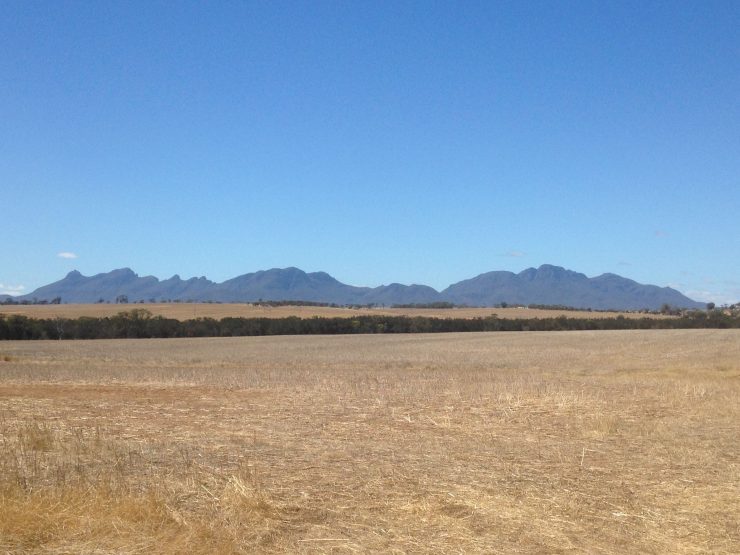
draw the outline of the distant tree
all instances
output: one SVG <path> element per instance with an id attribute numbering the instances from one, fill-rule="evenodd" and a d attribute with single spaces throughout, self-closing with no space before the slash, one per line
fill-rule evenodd
<path id="1" fill-rule="evenodd" d="M 51 300 L 50 304 L 61 304 L 61 298 L 59 295 Z"/>
<path id="2" fill-rule="evenodd" d="M 58 335 L 58 340 L 62 340 L 64 333 L 64 326 L 65 320 L 59 317 L 58 317 L 54 319 L 55 328 Z"/>
<path id="3" fill-rule="evenodd" d="M 121 294 L 123 295 L 118 295 L 115 300 L 116 304 L 128 304 L 129 300 L 128 301 L 128 297 L 129 296 Z"/>
<path id="4" fill-rule="evenodd" d="M 715 309 L 715 303 L 711 302 L 710 302 L 706 304 L 706 309 L 709 311 L 711 311 Z"/>

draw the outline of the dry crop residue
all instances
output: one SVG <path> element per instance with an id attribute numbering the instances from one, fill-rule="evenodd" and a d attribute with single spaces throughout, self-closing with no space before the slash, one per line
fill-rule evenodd
<path id="1" fill-rule="evenodd" d="M 736 330 L 577 332 L 160 340 L 5 342 L 2 349 L 12 360 L 0 366 L 0 551 L 100 553 L 126 552 L 279 553 L 427 552 L 735 553 L 740 551 L 740 436 L 740 333 Z"/>

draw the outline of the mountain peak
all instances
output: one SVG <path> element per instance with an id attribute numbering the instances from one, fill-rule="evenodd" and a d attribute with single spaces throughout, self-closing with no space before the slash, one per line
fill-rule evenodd
<path id="1" fill-rule="evenodd" d="M 112 270 L 108 275 L 119 277 L 139 277 L 131 268 L 126 267 L 118 269 Z"/>
<path id="2" fill-rule="evenodd" d="M 569 270 L 567 270 L 563 267 L 550 264 L 542 264 L 537 268 L 537 272 L 549 274 L 561 274 L 569 272 Z"/>
<path id="3" fill-rule="evenodd" d="M 302 270 L 296 267 L 291 266 L 284 268 L 272 268 L 271 272 L 287 274 L 294 275 L 304 275 L 307 273 Z"/>

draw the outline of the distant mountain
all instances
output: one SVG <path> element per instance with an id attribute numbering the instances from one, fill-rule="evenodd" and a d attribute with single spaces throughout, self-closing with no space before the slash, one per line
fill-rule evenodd
<path id="1" fill-rule="evenodd" d="M 190 279 L 185 281 L 176 275 L 169 279 L 161 281 L 153 276 L 140 277 L 129 268 L 123 268 L 89 277 L 84 276 L 76 270 L 69 273 L 61 280 L 39 288 L 28 295 L 15 298 L 19 300 L 44 299 L 50 300 L 60 296 L 65 303 L 94 303 L 101 300 L 113 302 L 119 295 L 126 295 L 130 300 L 171 299 L 205 299 L 205 295 L 217 285 L 203 277 Z"/>
<path id="2" fill-rule="evenodd" d="M 421 304 L 441 301 L 441 295 L 434 289 L 425 285 L 405 285 L 397 283 L 391 283 L 393 284 L 380 286 L 370 290 L 364 298 L 367 304 L 371 303 L 384 305 L 403 304 Z"/>
<path id="3" fill-rule="evenodd" d="M 489 272 L 450 286 L 442 292 L 442 296 L 454 303 L 481 306 L 490 306 L 504 302 L 511 304 L 526 304 L 561 305 L 580 308 L 634 310 L 643 308 L 658 309 L 664 304 L 684 308 L 703 308 L 704 304 L 692 300 L 675 290 L 668 287 L 661 288 L 653 285 L 644 285 L 614 274 L 604 274 L 590 279 L 583 274 L 552 265 L 543 265 L 538 268 L 529 268 L 517 274 L 504 271 Z"/>
<path id="4" fill-rule="evenodd" d="M 343 284 L 325 272 L 307 273 L 297 268 L 291 267 L 283 269 L 273 269 L 242 275 L 217 285 L 209 299 L 227 302 L 234 301 L 279 300 L 296 300 L 345 304 L 359 303 L 361 298 L 371 290 L 370 288 L 356 287 Z"/>
<path id="5" fill-rule="evenodd" d="M 325 272 L 307 273 L 297 268 L 273 269 L 245 274 L 218 284 L 203 277 L 183 280 L 177 275 L 165 280 L 150 276 L 140 277 L 128 267 L 87 277 L 74 270 L 60 281 L 44 286 L 15 300 L 50 299 L 60 296 L 65 303 L 93 303 L 99 301 L 114 302 L 117 297 L 125 294 L 131 302 L 141 300 L 182 300 L 228 302 L 251 302 L 261 300 L 293 300 L 348 304 L 380 304 L 384 305 L 437 302 L 442 301 L 473 306 L 493 306 L 501 303 L 558 305 L 598 309 L 658 309 L 664 304 L 685 308 L 703 308 L 704 304 L 691 300 L 674 289 L 641 284 L 614 274 L 605 274 L 592 278 L 557 266 L 543 265 L 538 268 L 530 268 L 517 274 L 505 271 L 494 271 L 451 285 L 441 292 L 424 285 L 406 285 L 395 283 L 372 288 L 343 284 Z"/>

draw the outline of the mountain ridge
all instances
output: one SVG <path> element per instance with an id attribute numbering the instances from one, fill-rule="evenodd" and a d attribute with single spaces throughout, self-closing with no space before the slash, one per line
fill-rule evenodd
<path id="1" fill-rule="evenodd" d="M 121 268 L 87 277 L 75 270 L 69 272 L 62 280 L 43 286 L 28 294 L 13 298 L 19 301 L 37 299 L 50 300 L 59 297 L 66 303 L 112 302 L 124 295 L 130 301 L 157 301 L 168 300 L 226 302 L 283 301 L 304 301 L 340 304 L 374 304 L 381 305 L 444 302 L 474 306 L 493 306 L 501 303 L 559 305 L 581 308 L 626 310 L 657 309 L 666 304 L 681 308 L 703 308 L 704 304 L 693 300 L 671 288 L 639 283 L 616 274 L 606 273 L 590 278 L 584 274 L 549 264 L 544 264 L 537 268 L 528 268 L 518 273 L 507 271 L 492 271 L 455 283 L 440 291 L 426 285 L 392 283 L 375 287 L 364 287 L 345 284 L 325 272 L 306 272 L 295 267 L 269 269 L 240 275 L 220 283 L 214 282 L 203 276 L 184 280 L 177 274 L 164 280 L 151 276 L 140 276 L 129 268 Z"/>

